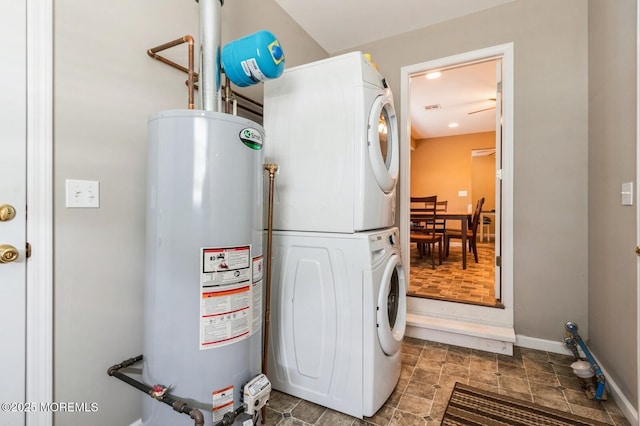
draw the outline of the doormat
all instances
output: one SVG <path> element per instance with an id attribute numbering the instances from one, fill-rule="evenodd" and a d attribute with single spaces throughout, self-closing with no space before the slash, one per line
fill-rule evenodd
<path id="1" fill-rule="evenodd" d="M 511 425 L 534 426 L 549 425 L 553 426 L 578 425 L 605 425 L 605 423 L 585 418 L 555 409 L 549 408 L 530 402 L 471 387 L 457 382 L 448 403 L 441 425 L 450 426 L 486 426 Z"/>

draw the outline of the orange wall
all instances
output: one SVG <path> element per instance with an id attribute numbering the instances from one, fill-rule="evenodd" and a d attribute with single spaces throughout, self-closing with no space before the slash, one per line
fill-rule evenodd
<path id="1" fill-rule="evenodd" d="M 448 200 L 448 211 L 467 211 L 469 204 L 473 210 L 478 198 L 485 197 L 485 204 L 482 210 L 490 210 L 495 208 L 495 196 L 493 191 L 487 188 L 493 188 L 495 170 L 485 166 L 486 173 L 479 173 L 476 169 L 475 178 L 473 172 L 471 150 L 477 149 L 495 148 L 495 132 L 485 132 L 472 134 L 416 140 L 414 149 L 411 154 L 411 196 L 420 196 L 437 195 L 439 200 Z M 467 196 L 459 196 L 457 191 L 467 191 Z M 477 157 L 486 160 L 489 157 Z M 480 180 L 481 175 L 485 178 Z"/>

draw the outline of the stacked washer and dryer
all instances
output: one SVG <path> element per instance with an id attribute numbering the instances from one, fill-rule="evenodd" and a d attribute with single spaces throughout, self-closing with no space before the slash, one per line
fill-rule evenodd
<path id="1" fill-rule="evenodd" d="M 371 416 L 383 405 L 397 384 L 401 368 L 401 348 L 406 322 L 406 284 L 400 253 L 398 229 L 394 227 L 399 156 L 398 130 L 391 91 L 375 65 L 361 52 L 354 52 L 286 70 L 279 79 L 265 82 L 264 125 L 267 138 L 265 142 L 265 162 L 278 164 L 274 198 L 270 340 L 268 374 L 275 389 L 356 417 Z"/>

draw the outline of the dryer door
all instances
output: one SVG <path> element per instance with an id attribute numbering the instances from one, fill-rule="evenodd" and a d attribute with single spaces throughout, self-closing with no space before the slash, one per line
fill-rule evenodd
<path id="1" fill-rule="evenodd" d="M 390 356 L 396 353 L 400 348 L 404 337 L 406 325 L 406 289 L 403 269 L 401 259 L 399 255 L 393 254 L 387 261 L 380 286 L 376 311 L 376 318 L 378 338 L 382 349 L 386 355 Z"/>
<path id="2" fill-rule="evenodd" d="M 378 96 L 373 104 L 369 119 L 368 134 L 368 145 L 370 162 L 377 182 L 381 189 L 386 193 L 391 192 L 395 187 L 397 181 L 399 170 L 399 144 L 396 114 L 394 109 L 390 90 L 383 95 Z"/>

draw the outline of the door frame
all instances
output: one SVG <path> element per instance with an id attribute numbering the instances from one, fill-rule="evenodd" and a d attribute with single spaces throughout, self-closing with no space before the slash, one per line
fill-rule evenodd
<path id="1" fill-rule="evenodd" d="M 28 214 L 27 223 L 27 241 L 32 245 L 32 256 L 27 260 L 26 352 L 26 402 L 53 402 L 53 94 L 53 0 L 27 0 L 27 173 L 26 177 Z M 34 426 L 52 424 L 53 416 L 50 411 L 26 413 L 27 424 Z"/>
<path id="2" fill-rule="evenodd" d="M 513 119 L 514 91 L 514 48 L 512 42 L 407 66 L 401 68 L 401 107 L 402 115 L 400 127 L 401 157 L 401 170 L 399 203 L 400 207 L 400 234 L 406 280 L 409 284 L 410 266 L 409 262 L 410 244 L 409 233 L 411 145 L 410 141 L 410 76 L 437 68 L 450 67 L 501 56 L 503 62 L 502 89 L 503 110 L 502 141 L 501 247 L 502 301 L 504 309 L 463 304 L 436 300 L 408 297 L 408 305 L 411 314 L 427 317 L 447 318 L 453 322 L 486 324 L 508 330 L 508 336 L 516 336 L 513 332 L 514 317 L 513 272 Z"/>
<path id="3" fill-rule="evenodd" d="M 636 248 L 640 246 L 640 203 L 637 202 L 640 200 L 640 5 L 636 1 L 636 67 L 636 142 L 636 199 Z M 636 264 L 636 285 L 637 289 L 636 293 L 637 297 L 636 302 L 637 321 L 636 324 L 640 324 L 640 257 L 638 257 Z M 640 356 L 638 356 L 636 369 L 637 391 L 638 398 L 636 408 L 636 416 L 640 410 Z M 637 327 L 637 333 L 636 342 L 637 354 L 640 354 L 640 327 Z"/>

